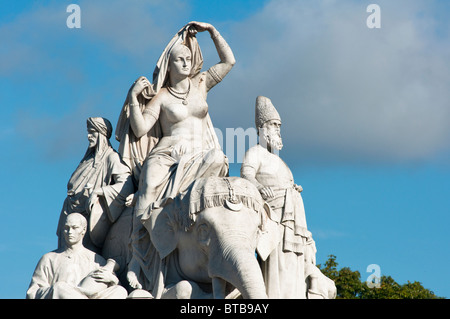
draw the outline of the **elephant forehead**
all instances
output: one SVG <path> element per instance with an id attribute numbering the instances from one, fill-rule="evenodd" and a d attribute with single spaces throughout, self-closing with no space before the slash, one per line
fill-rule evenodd
<path id="1" fill-rule="evenodd" d="M 248 208 L 252 209 L 256 212 L 264 212 L 264 203 L 259 192 L 254 185 L 244 179 L 236 177 L 227 178 L 211 177 L 209 178 L 199 179 L 193 184 L 189 199 L 189 210 L 190 214 L 196 214 L 205 209 L 215 207 L 224 207 L 226 200 L 230 200 L 230 185 L 232 190 L 232 192 L 236 199 Z"/>
<path id="2" fill-rule="evenodd" d="M 238 177 L 222 178 L 218 177 L 198 178 L 189 188 L 185 195 L 180 195 L 175 198 L 173 203 L 165 208 L 166 211 L 170 210 L 169 216 L 186 231 L 190 229 L 196 222 L 200 214 L 207 209 L 216 208 L 222 208 L 214 211 L 214 213 L 223 214 L 228 210 L 225 205 L 226 201 L 230 199 L 230 185 L 235 198 L 243 207 L 242 211 L 251 211 L 257 216 L 265 215 L 264 202 L 255 186 L 246 180 Z M 241 211 L 231 211 L 235 214 L 239 214 Z"/>
<path id="3" fill-rule="evenodd" d="M 228 210 L 222 207 L 206 208 L 202 213 L 198 214 L 198 219 L 194 225 L 201 226 L 206 222 L 219 238 L 223 235 L 227 238 L 231 236 L 238 237 L 247 238 L 256 232 L 260 224 L 261 219 L 253 210 L 245 207 L 239 212 Z"/>
<path id="4" fill-rule="evenodd" d="M 239 220 L 244 220 L 250 218 L 257 218 L 258 216 L 255 211 L 244 206 L 240 211 L 235 211 L 227 209 L 222 206 L 217 207 L 213 207 L 204 209 L 201 213 L 197 214 L 197 222 L 206 220 L 212 223 L 217 223 L 226 224 L 233 223 Z"/>
<path id="5" fill-rule="evenodd" d="M 257 189 L 252 183 L 245 179 L 238 177 L 209 177 L 207 178 L 203 178 L 197 179 L 193 185 L 192 184 L 191 198 L 195 198 L 206 197 L 213 195 L 222 194 L 230 194 L 230 187 L 236 195 L 240 195 L 245 196 L 252 197 L 259 200 L 262 200 L 260 193 Z"/>

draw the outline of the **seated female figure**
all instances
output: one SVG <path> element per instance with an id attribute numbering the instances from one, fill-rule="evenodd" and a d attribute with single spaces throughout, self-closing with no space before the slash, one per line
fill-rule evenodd
<path id="1" fill-rule="evenodd" d="M 130 118 L 130 127 L 138 138 L 148 133 L 157 122 L 160 127 L 162 135 L 157 145 L 152 149 L 144 163 L 140 174 L 138 191 L 134 196 L 135 210 L 132 239 L 133 243 L 132 259 L 129 265 L 128 278 L 132 287 L 141 288 L 137 274 L 140 268 L 146 273 L 144 264 L 152 259 L 141 245 L 145 230 L 142 225 L 142 221 L 148 218 L 153 208 L 161 207 L 168 198 L 172 198 L 185 191 L 192 182 L 198 178 L 212 176 L 226 176 L 228 172 L 228 162 L 220 147 L 211 124 L 206 100 L 208 91 L 223 79 L 235 63 L 232 51 L 216 29 L 211 24 L 192 22 L 189 29 L 200 32 L 208 30 L 214 42 L 221 61 L 205 72 L 198 73 L 192 76 L 193 53 L 185 44 L 179 43 L 170 48 L 166 73 L 163 84 L 154 97 L 147 103 L 142 111 L 139 105 L 138 96 L 147 88 L 152 86 L 144 76 L 137 80 L 129 92 Z"/>

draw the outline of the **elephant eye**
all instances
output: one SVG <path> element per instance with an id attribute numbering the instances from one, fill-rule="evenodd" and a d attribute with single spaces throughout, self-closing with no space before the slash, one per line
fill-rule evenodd
<path id="1" fill-rule="evenodd" d="M 199 225 L 197 229 L 198 237 L 199 240 L 202 241 L 206 241 L 209 237 L 209 228 L 208 224 L 204 223 L 203 223 Z"/>

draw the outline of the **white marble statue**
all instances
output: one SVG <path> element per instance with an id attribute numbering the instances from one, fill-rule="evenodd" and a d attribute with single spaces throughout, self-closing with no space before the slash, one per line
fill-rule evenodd
<path id="1" fill-rule="evenodd" d="M 87 151 L 69 180 L 67 187 L 67 196 L 63 204 L 57 229 L 58 241 L 58 248 L 62 248 L 65 243 L 63 229 L 67 216 L 73 213 L 81 213 L 88 221 L 88 229 L 84 240 L 84 247 L 100 253 L 103 247 L 105 239 L 112 223 L 116 222 L 126 208 L 125 203 L 127 196 L 134 192 L 134 187 L 129 167 L 123 163 L 119 155 L 112 147 L 109 140 L 112 133 L 112 126 L 107 119 L 99 117 L 89 117 L 87 121 L 87 128 L 89 145 Z"/>
<path id="2" fill-rule="evenodd" d="M 150 234 L 161 261 L 153 271 L 155 284 L 151 292 L 155 298 L 197 299 L 202 298 L 233 298 L 239 295 L 247 299 L 267 299 L 264 282 L 255 251 L 266 213 L 264 203 L 256 187 L 248 181 L 239 177 L 208 177 L 197 179 L 188 189 L 188 193 L 177 196 L 172 203 L 153 210 L 149 218 L 143 224 Z"/>
<path id="3" fill-rule="evenodd" d="M 162 54 L 155 69 L 152 85 L 145 77 L 140 77 L 131 87 L 119 119 L 116 136 L 121 142 L 119 150 L 123 158 L 133 170 L 133 176 L 139 181 L 138 192 L 129 199 L 129 204 L 134 206 L 134 214 L 132 236 L 132 259 L 128 267 L 128 279 L 132 287 L 153 290 L 155 283 L 153 276 L 155 265 L 159 263 L 159 259 L 151 243 L 148 232 L 143 228 L 142 222 L 150 218 L 152 210 L 165 204 L 166 200 L 184 192 L 191 183 L 198 178 L 212 176 L 226 176 L 228 172 L 228 161 L 221 149 L 208 112 L 207 93 L 225 77 L 235 63 L 233 53 L 218 31 L 209 23 L 191 22 L 181 29 L 172 39 Z M 195 33 L 209 31 L 221 61 L 206 71 L 201 72 L 203 60 Z"/>
<path id="4" fill-rule="evenodd" d="M 307 228 L 304 206 L 301 195 L 302 187 L 294 183 L 294 179 L 291 171 L 277 153 L 283 146 L 280 131 L 281 119 L 270 99 L 259 95 L 256 100 L 255 115 L 255 124 L 260 138 L 258 144 L 247 151 L 241 168 L 241 176 L 250 181 L 257 187 L 265 201 L 271 206 L 269 219 L 277 224 L 275 228 L 278 232 L 278 236 L 271 236 L 272 240 L 276 241 L 270 254 L 262 264 L 262 269 L 265 281 L 268 298 L 283 298 L 306 299 L 308 292 L 309 276 L 312 272 L 313 283 L 316 288 L 316 280 L 321 274 L 315 265 L 315 256 L 316 250 L 314 241 L 311 233 Z M 324 296 L 328 297 L 328 291 Z"/>
<path id="5" fill-rule="evenodd" d="M 113 260 L 107 261 L 101 255 L 97 254 L 83 246 L 83 238 L 87 230 L 87 221 L 80 213 L 72 213 L 66 218 L 63 230 L 65 242 L 64 247 L 48 253 L 43 256 L 38 263 L 33 275 L 26 295 L 27 299 L 125 299 L 127 296 L 127 290 L 118 284 L 118 279 L 113 272 L 115 263 Z"/>
<path id="6" fill-rule="evenodd" d="M 43 256 L 36 267 L 27 294 L 29 299 L 84 298 L 94 299 L 107 298 L 251 298 L 334 298 L 337 292 L 334 283 L 322 274 L 315 264 L 315 243 L 307 227 L 300 186 L 296 185 L 291 171 L 276 152 L 283 147 L 280 133 L 281 119 L 269 98 L 257 97 L 255 123 L 260 135 L 259 144 L 249 149 L 245 155 L 240 177 L 228 177 L 228 159 L 222 151 L 208 112 L 207 96 L 210 90 L 223 80 L 235 64 L 233 52 L 215 27 L 208 23 L 190 22 L 174 35 L 156 63 L 152 83 L 144 76 L 139 77 L 130 88 L 118 119 L 115 137 L 120 142 L 118 152 L 109 144 L 113 129 L 108 120 L 100 117 L 87 119 L 89 147 L 70 179 L 58 226 L 58 249 Z M 203 59 L 196 35 L 208 30 L 221 62 L 202 72 Z"/>

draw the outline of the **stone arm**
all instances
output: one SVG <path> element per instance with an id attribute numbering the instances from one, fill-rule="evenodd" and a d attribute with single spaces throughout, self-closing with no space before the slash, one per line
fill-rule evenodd
<path id="1" fill-rule="evenodd" d="M 115 274 L 108 270 L 102 269 L 104 268 L 100 268 L 96 270 L 95 270 L 88 275 L 98 282 L 104 283 L 109 286 L 113 286 L 118 284 L 119 282 L 118 278 L 115 275 Z"/>
<path id="2" fill-rule="evenodd" d="M 261 160 L 257 150 L 257 148 L 253 147 L 248 150 L 245 154 L 241 168 L 240 173 L 241 177 L 248 180 L 258 188 L 259 190 L 264 187 L 256 178 L 257 173 L 261 164 L 260 162 Z"/>
<path id="3" fill-rule="evenodd" d="M 234 65 L 236 61 L 233 53 L 227 42 L 225 40 L 213 25 L 207 23 L 195 22 L 191 22 L 190 25 L 194 26 L 193 33 L 197 31 L 201 32 L 208 31 L 213 41 L 220 59 L 220 62 L 211 67 L 206 73 L 206 87 L 207 91 L 223 80 L 223 78 L 227 75 Z"/>
<path id="4" fill-rule="evenodd" d="M 113 179 L 115 179 L 115 184 L 110 185 L 102 187 L 104 194 L 103 196 L 106 203 L 108 216 L 111 222 L 115 222 L 118 218 L 126 205 L 126 200 L 129 195 L 133 193 L 134 189 L 133 183 L 130 175 L 128 176 L 119 175 L 117 176 L 113 176 Z"/>
<path id="5" fill-rule="evenodd" d="M 241 177 L 246 179 L 256 186 L 258 190 L 262 196 L 264 200 L 269 199 L 274 197 L 274 192 L 272 188 L 265 185 L 259 182 L 256 177 L 260 166 L 260 160 L 259 155 L 255 148 L 248 150 L 244 158 L 243 163 L 241 167 Z"/>
<path id="6" fill-rule="evenodd" d="M 100 196 L 104 202 L 107 209 L 107 214 L 111 222 L 115 222 L 122 212 L 125 207 L 127 197 L 134 192 L 134 182 L 133 184 L 131 173 L 129 169 L 121 160 L 118 154 L 115 152 L 110 154 L 108 161 L 108 169 L 111 175 L 111 183 L 100 188 L 94 191 L 94 193 L 91 197 L 89 203 L 90 208 L 95 200 L 95 196 Z"/>
<path id="7" fill-rule="evenodd" d="M 48 295 L 51 290 L 51 286 L 50 282 L 52 281 L 52 275 L 50 262 L 45 254 L 40 260 L 37 265 L 32 277 L 29 287 L 26 294 L 26 299 L 44 299 Z"/>
<path id="8" fill-rule="evenodd" d="M 141 109 L 138 97 L 142 92 L 143 90 L 151 85 L 147 78 L 141 76 L 134 84 L 131 90 L 130 90 L 128 98 L 130 110 L 130 125 L 136 137 L 139 138 L 148 133 L 157 121 L 159 117 L 160 109 L 160 103 L 157 95 L 148 102 L 143 111 Z"/>
<path id="9" fill-rule="evenodd" d="M 257 171 L 256 170 L 255 168 L 247 164 L 243 163 L 243 164 L 241 168 L 241 177 L 249 181 L 253 184 L 260 190 L 265 187 L 263 185 L 257 181 L 256 176 Z"/>

